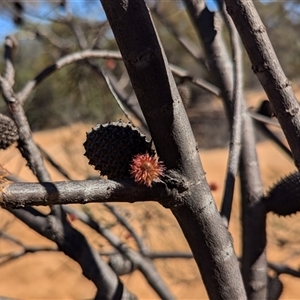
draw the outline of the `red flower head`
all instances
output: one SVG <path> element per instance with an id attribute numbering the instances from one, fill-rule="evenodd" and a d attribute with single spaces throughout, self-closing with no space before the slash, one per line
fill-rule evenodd
<path id="1" fill-rule="evenodd" d="M 162 162 L 159 161 L 159 157 L 156 155 L 151 155 L 147 153 L 145 154 L 138 154 L 134 157 L 130 166 L 131 168 L 130 173 L 134 179 L 135 182 L 139 183 L 144 184 L 149 187 L 153 186 L 152 185 L 152 182 L 159 178 L 159 176 L 163 175 L 165 168 Z"/>

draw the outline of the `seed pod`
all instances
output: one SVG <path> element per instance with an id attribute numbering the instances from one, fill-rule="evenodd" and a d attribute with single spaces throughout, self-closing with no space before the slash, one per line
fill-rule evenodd
<path id="1" fill-rule="evenodd" d="M 19 137 L 17 128 L 13 120 L 6 116 L 2 114 L 0 114 L 0 149 L 6 149 L 16 141 L 17 141 Z"/>
<path id="2" fill-rule="evenodd" d="M 134 156 L 138 154 L 143 154 L 145 153 L 154 154 L 154 150 L 151 147 L 151 143 L 147 141 L 145 135 L 141 134 L 139 130 L 129 123 L 121 121 L 103 124 L 99 124 L 95 127 L 87 134 L 87 138 L 84 144 L 83 144 L 86 151 L 84 155 L 89 159 L 89 164 L 94 166 L 96 170 L 99 170 L 102 176 L 106 176 L 110 179 L 115 179 L 130 178 L 130 164 Z"/>
<path id="3" fill-rule="evenodd" d="M 267 195 L 264 200 L 266 205 L 267 211 L 272 211 L 276 214 L 281 216 L 285 216 L 293 214 L 300 211 L 300 175 L 298 171 L 287 176 L 282 179 L 271 189 Z"/>

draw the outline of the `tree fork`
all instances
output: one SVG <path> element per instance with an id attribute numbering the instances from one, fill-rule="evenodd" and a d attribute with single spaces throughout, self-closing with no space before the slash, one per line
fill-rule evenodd
<path id="1" fill-rule="evenodd" d="M 179 95 L 166 58 L 155 30 L 148 10 L 144 2 L 136 0 L 119 1 L 101 0 L 102 4 L 121 52 L 123 59 L 136 94 L 147 122 L 159 156 L 164 162 L 167 169 L 174 169 L 192 183 L 189 191 L 184 198 L 180 206 L 171 208 L 181 227 L 189 243 L 203 278 L 210 299 L 246 299 L 245 293 L 237 259 L 233 249 L 231 236 L 224 225 L 216 206 L 205 177 L 192 131 L 185 111 Z"/>

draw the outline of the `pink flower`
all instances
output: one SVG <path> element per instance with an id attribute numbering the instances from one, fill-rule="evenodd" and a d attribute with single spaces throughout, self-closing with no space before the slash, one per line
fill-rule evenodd
<path id="1" fill-rule="evenodd" d="M 163 173 L 165 169 L 163 163 L 159 161 L 159 157 L 156 155 L 152 156 L 147 153 L 145 154 L 138 154 L 134 157 L 130 166 L 131 168 L 130 173 L 132 176 L 135 182 L 139 183 L 144 184 L 149 187 L 151 187 L 153 182 L 154 181 L 160 177 Z"/>

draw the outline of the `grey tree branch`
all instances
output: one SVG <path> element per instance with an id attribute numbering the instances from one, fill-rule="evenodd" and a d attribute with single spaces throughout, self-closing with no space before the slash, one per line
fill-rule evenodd
<path id="1" fill-rule="evenodd" d="M 19 148 L 23 155 L 26 159 L 30 168 L 36 176 L 40 181 L 50 181 L 50 177 L 45 168 L 39 151 L 36 145 L 33 141 L 31 131 L 22 105 L 19 101 L 18 97 L 14 97 L 4 89 L 1 89 L 3 97 L 7 104 L 10 110 L 12 116 L 18 128 L 19 134 Z M 12 47 L 16 44 L 13 38 L 7 37 L 5 47 L 5 59 L 11 62 L 12 60 L 11 56 L 13 51 Z M 7 68 L 5 72 L 9 77 L 9 82 L 13 84 L 14 69 L 12 63 L 8 63 L 5 67 Z M 12 85 L 11 85 L 9 90 L 12 90 Z"/>
<path id="2" fill-rule="evenodd" d="M 7 209 L 15 216 L 31 228 L 42 235 L 56 243 L 60 250 L 64 252 L 68 256 L 79 263 L 83 271 L 84 276 L 93 281 L 98 290 L 98 292 L 104 300 L 136 299 L 136 297 L 127 291 L 116 275 L 112 270 L 96 251 L 91 247 L 84 236 L 76 230 L 66 221 L 62 223 L 59 219 L 51 214 L 47 216 L 35 211 L 31 208 L 27 208 L 23 209 Z M 35 216 L 32 212 L 36 214 Z"/>
<path id="3" fill-rule="evenodd" d="M 0 266 L 2 266 L 7 263 L 19 258 L 27 254 L 28 253 L 32 253 L 44 251 L 58 251 L 58 249 L 53 247 L 41 246 L 28 246 L 19 240 L 9 235 L 4 232 L 0 232 L 0 238 L 8 240 L 22 248 L 19 250 L 2 254 L 0 254 Z"/>
<path id="4" fill-rule="evenodd" d="M 157 293 L 161 299 L 174 299 L 174 297 L 157 272 L 152 262 L 146 257 L 144 257 L 140 252 L 136 252 L 131 249 L 125 244 L 110 230 L 102 226 L 98 223 L 93 220 L 90 216 L 81 211 L 76 210 L 69 206 L 64 206 L 64 210 L 69 213 L 74 215 L 80 220 L 92 228 L 99 233 L 109 241 L 111 245 L 127 258 L 134 266 L 133 269 L 139 269 L 142 274 L 143 274 L 150 285 Z"/>
<path id="5" fill-rule="evenodd" d="M 152 13 L 163 25 L 177 40 L 183 47 L 197 62 L 201 62 L 201 64 L 205 66 L 205 62 L 198 48 L 195 44 L 185 36 L 180 33 L 163 15 L 159 10 L 157 6 L 154 6 L 151 10 Z"/>
<path id="6" fill-rule="evenodd" d="M 245 293 L 236 257 L 233 250 L 231 238 L 218 212 L 205 177 L 191 128 L 164 53 L 151 20 L 148 9 L 143 1 L 134 0 L 120 1 L 101 0 L 101 2 L 117 42 L 134 89 L 146 119 L 152 137 L 159 155 L 169 170 L 177 170 L 169 175 L 174 179 L 177 173 L 177 178 L 186 178 L 188 185 L 188 193 L 180 199 L 182 203 L 176 207 L 171 205 L 171 209 L 179 223 L 191 248 L 202 275 L 203 280 L 209 295 L 213 299 L 246 299 Z"/>
<path id="7" fill-rule="evenodd" d="M 234 79 L 233 84 L 232 107 L 232 123 L 229 152 L 227 174 L 224 193 L 221 210 L 221 215 L 226 219 L 228 224 L 229 224 L 232 207 L 233 196 L 235 183 L 235 179 L 238 173 L 241 149 L 242 127 L 242 105 L 243 101 L 242 96 L 243 92 L 242 90 L 243 86 L 242 65 L 242 54 L 240 46 L 239 37 L 232 21 L 227 13 L 226 14 L 225 8 L 222 4 L 222 1 L 219 1 L 223 17 L 225 20 L 230 33 L 231 46 L 233 53 L 233 75 Z"/>
<path id="8" fill-rule="evenodd" d="M 300 130 L 300 106 L 293 92 L 292 88 L 281 67 L 268 36 L 265 28 L 256 10 L 252 1 L 241 1 L 225 0 L 228 12 L 231 16 L 240 35 L 251 62 L 253 72 L 255 73 L 263 87 L 272 105 L 279 122 L 285 134 L 293 155 L 296 167 L 300 170 L 300 146 L 299 142 Z"/>
<path id="9" fill-rule="evenodd" d="M 111 212 L 116 218 L 119 223 L 127 229 L 136 242 L 138 246 L 139 251 L 144 255 L 145 255 L 150 252 L 149 251 L 148 247 L 145 244 L 142 238 L 137 234 L 135 229 L 132 226 L 128 220 L 120 213 L 116 207 L 107 203 L 103 205 L 111 211 Z"/>
<path id="10" fill-rule="evenodd" d="M 242 271 L 244 282 L 247 292 L 249 298 L 265 299 L 266 295 L 267 278 L 266 274 L 267 270 L 265 252 L 266 238 L 265 225 L 265 211 L 262 206 L 257 205 L 263 196 L 263 192 L 258 165 L 255 144 L 253 125 L 249 116 L 246 112 L 246 106 L 245 101 L 243 98 L 242 116 L 243 114 L 242 135 L 242 146 L 240 171 L 241 177 L 242 195 L 243 247 Z M 204 1 L 185 0 L 186 6 L 199 34 L 200 40 L 202 40 L 207 57 L 208 64 L 212 73 L 212 77 L 221 90 L 225 108 L 231 124 L 233 115 L 232 108 L 233 82 L 233 76 L 232 67 L 221 32 L 221 26 L 218 14 L 209 12 L 205 5 Z M 256 235 L 258 231 L 261 235 Z"/>
<path id="11" fill-rule="evenodd" d="M 19 100 L 22 105 L 40 82 L 50 75 L 55 71 L 60 69 L 74 62 L 86 59 L 99 58 L 104 58 L 123 59 L 118 51 L 96 50 L 83 50 L 85 51 L 76 52 L 65 56 L 60 59 L 55 63 L 51 65 L 46 68 L 24 86 L 22 90 L 17 93 L 16 96 Z"/>
<path id="12" fill-rule="evenodd" d="M 211 83 L 201 78 L 192 76 L 189 72 L 175 65 L 171 64 L 170 63 L 170 68 L 172 72 L 174 75 L 179 77 L 184 80 L 187 80 L 196 86 L 201 88 L 211 93 L 216 96 L 221 96 L 221 92 L 219 88 Z"/>
<path id="13" fill-rule="evenodd" d="M 43 206 L 65 204 L 86 203 L 97 202 L 101 203 L 106 202 L 127 202 L 150 201 L 160 201 L 166 205 L 170 196 L 170 192 L 163 183 L 156 183 L 150 188 L 143 185 L 134 185 L 132 180 L 122 180 L 118 181 L 106 180 L 91 180 L 75 181 L 32 183 L 12 183 L 5 180 L 0 183 L 0 206 L 5 208 L 18 208 L 26 206 Z"/>
<path id="14" fill-rule="evenodd" d="M 300 271 L 298 270 L 293 269 L 287 266 L 288 265 L 273 263 L 269 262 L 268 265 L 268 267 L 277 273 L 277 275 L 283 274 L 287 274 L 297 278 L 300 278 Z"/>
<path id="15" fill-rule="evenodd" d="M 51 214 L 47 216 L 38 215 L 34 209 L 21 210 L 9 209 L 9 211 L 33 229 L 41 234 L 54 241 L 62 251 L 81 265 L 84 275 L 88 278 L 92 280 L 98 289 L 98 292 L 102 299 L 119 299 L 124 296 L 132 299 L 136 298 L 126 290 L 121 283 L 116 275 L 107 264 L 103 261 L 98 253 L 93 250 L 83 235 L 79 232 L 70 226 L 70 224 L 66 221 L 64 213 L 60 206 L 51 206 Z M 6 89 L 2 89 L 2 93 L 5 100 L 11 111 L 14 120 L 19 130 L 19 148 L 33 172 L 41 183 L 47 181 L 49 182 L 44 184 L 53 188 L 53 184 L 49 183 L 50 177 L 44 166 L 39 150 L 33 140 L 29 125 L 21 102 L 18 97 L 12 98 L 14 93 L 7 93 Z M 8 44 L 9 38 L 6 41 L 6 50 L 5 54 L 8 58 L 11 55 L 10 46 L 14 44 Z M 12 85 L 9 91 L 12 91 Z"/>

